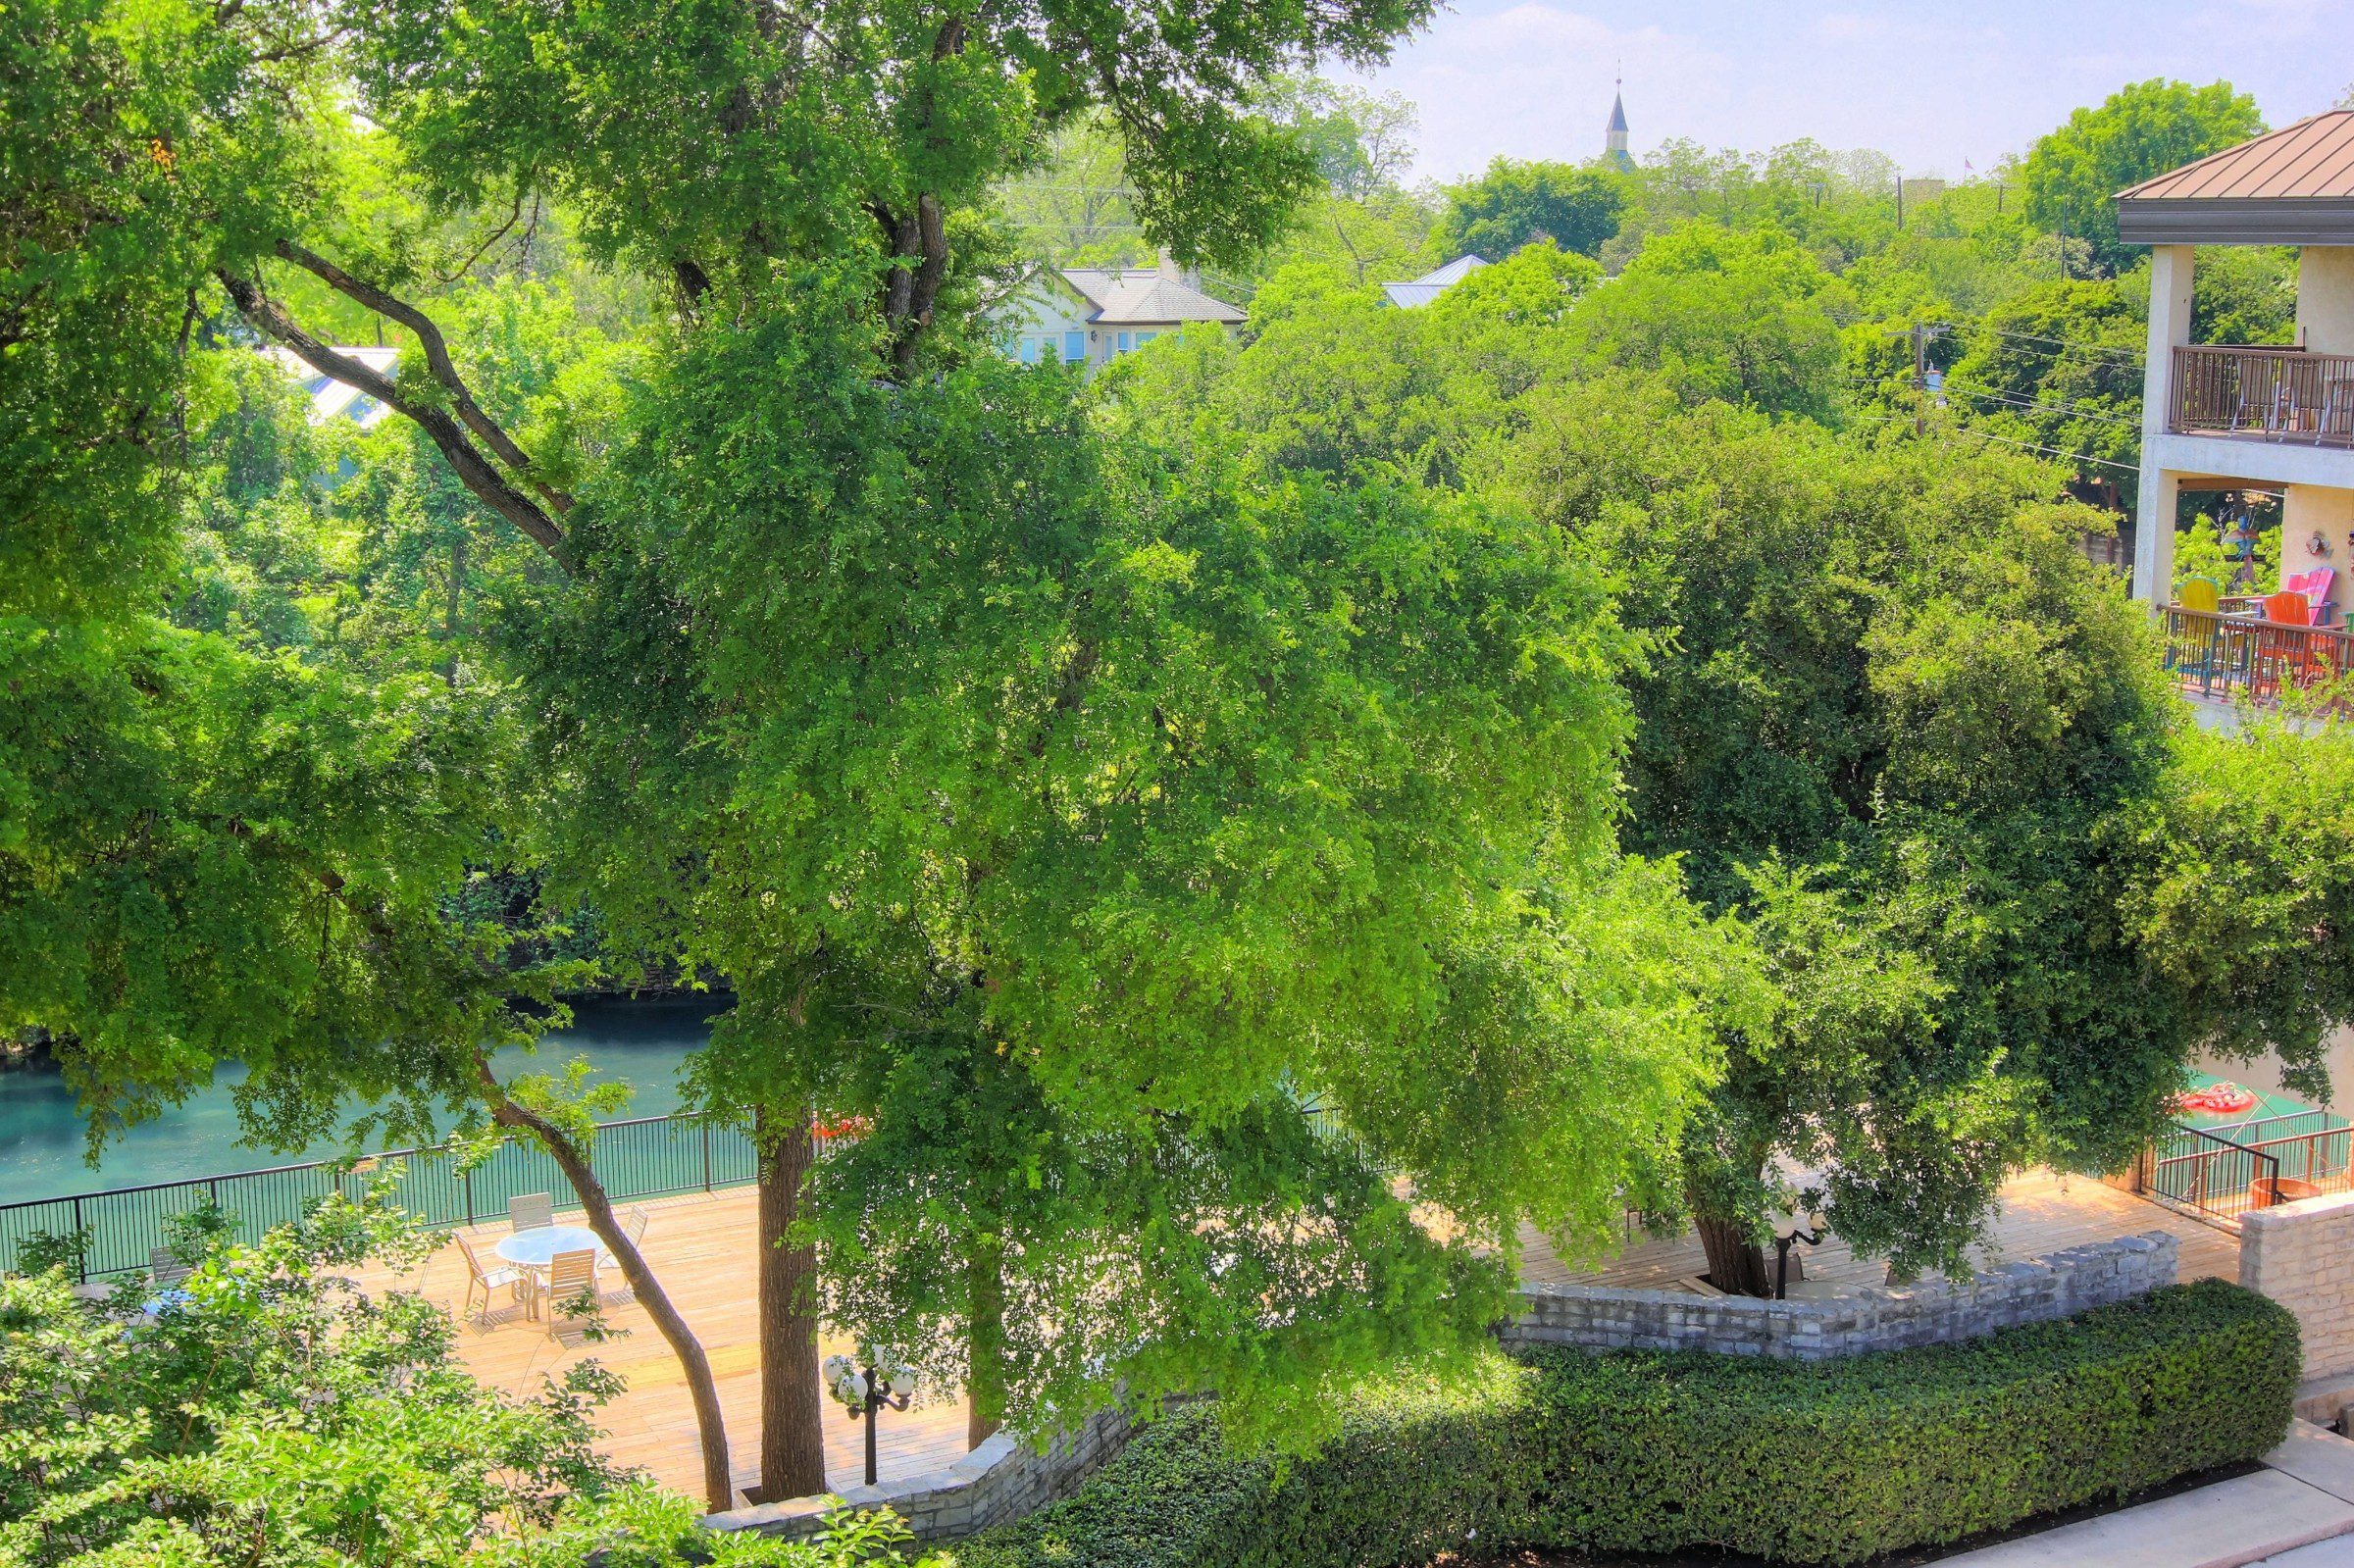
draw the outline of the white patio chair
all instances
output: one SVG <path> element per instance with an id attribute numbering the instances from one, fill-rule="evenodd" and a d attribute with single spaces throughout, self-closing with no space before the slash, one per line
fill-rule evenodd
<path id="1" fill-rule="evenodd" d="M 460 1314 L 473 1310 L 473 1298 L 477 1289 L 481 1290 L 482 1302 L 476 1321 L 486 1328 L 493 1291 L 502 1286 L 510 1288 L 513 1301 L 528 1309 L 531 1303 L 532 1278 L 528 1271 L 509 1265 L 486 1270 L 465 1236 L 459 1232 L 454 1237 L 469 1274 Z"/>
<path id="2" fill-rule="evenodd" d="M 192 1267 L 183 1261 L 168 1246 L 151 1247 L 149 1272 L 154 1286 L 161 1290 L 177 1287 L 193 1272 Z"/>
<path id="3" fill-rule="evenodd" d="M 546 1191 L 512 1196 L 508 1204 L 511 1229 L 517 1232 L 553 1226 L 552 1195 Z"/>
<path id="4" fill-rule="evenodd" d="M 620 1222 L 621 1229 L 633 1245 L 640 1245 L 649 1224 L 649 1217 L 643 1208 L 635 1205 L 623 1212 Z M 609 1247 L 599 1247 L 600 1266 L 613 1266 L 616 1260 Z"/>
<path id="5" fill-rule="evenodd" d="M 592 1302 L 599 1299 L 596 1251 L 591 1248 L 554 1254 L 548 1267 L 545 1318 L 549 1337 L 560 1337 L 563 1304 L 587 1295 Z"/>

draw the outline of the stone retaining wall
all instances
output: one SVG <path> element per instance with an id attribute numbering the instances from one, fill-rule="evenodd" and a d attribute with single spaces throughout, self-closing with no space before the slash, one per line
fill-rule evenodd
<path id="1" fill-rule="evenodd" d="M 798 1539 L 815 1536 L 836 1508 L 862 1509 L 887 1506 L 899 1515 L 921 1541 L 954 1540 L 1019 1517 L 1071 1492 L 1092 1472 L 1126 1444 L 1130 1424 L 1118 1411 L 1106 1410 L 1092 1417 L 1074 1434 L 1059 1438 L 1043 1453 L 1000 1432 L 945 1468 L 870 1488 L 861 1485 L 833 1495 L 814 1495 L 705 1516 L 707 1528 Z"/>
<path id="2" fill-rule="evenodd" d="M 1524 1312 L 1498 1330 L 1503 1342 L 1563 1344 L 1592 1348 L 1688 1349 L 1815 1360 L 1976 1338 L 2006 1327 L 2067 1316 L 2171 1285 L 2176 1278 L 2178 1241 L 2163 1231 L 2057 1251 L 2044 1257 L 1986 1270 L 1968 1283 L 1869 1289 L 1836 1297 L 1768 1301 L 1746 1297 L 1704 1297 L 1685 1292 L 1561 1285 L 1529 1286 L 1520 1291 Z"/>
<path id="3" fill-rule="evenodd" d="M 2354 1371 L 2354 1193 L 2337 1193 L 2251 1211 L 2241 1216 L 2240 1284 L 2267 1295 L 2294 1312 L 2300 1324 L 2307 1380 L 2333 1378 Z"/>
<path id="4" fill-rule="evenodd" d="M 2010 1326 L 2071 1315 L 2175 1283 L 2178 1242 L 2170 1234 L 2156 1232 L 2074 1248 L 1987 1271 L 1967 1284 L 1867 1289 L 1850 1296 L 1780 1301 L 1602 1287 L 1530 1286 L 1519 1291 L 1524 1312 L 1496 1330 L 1504 1344 L 1566 1344 L 1594 1348 L 1692 1349 L 1814 1360 L 1973 1338 Z M 1127 1442 L 1129 1423 L 1107 1410 L 1041 1453 L 1000 1433 L 946 1468 L 894 1483 L 708 1515 L 703 1523 L 720 1531 L 747 1530 L 797 1539 L 815 1535 L 834 1509 L 890 1506 L 925 1541 L 954 1540 L 1025 1514 L 1067 1493 Z"/>

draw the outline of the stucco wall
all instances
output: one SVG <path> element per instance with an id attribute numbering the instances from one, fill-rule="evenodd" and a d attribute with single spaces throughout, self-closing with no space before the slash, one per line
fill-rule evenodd
<path id="1" fill-rule="evenodd" d="M 2309 352 L 2331 354 L 2354 354 L 2354 246 L 2306 246 L 2300 253 L 2296 320 Z"/>
<path id="2" fill-rule="evenodd" d="M 2241 1219 L 2240 1283 L 2273 1298 L 2296 1314 L 2302 1330 L 2307 1379 L 2328 1378 L 2354 1371 L 2354 1193 L 2338 1193 L 2250 1212 Z"/>

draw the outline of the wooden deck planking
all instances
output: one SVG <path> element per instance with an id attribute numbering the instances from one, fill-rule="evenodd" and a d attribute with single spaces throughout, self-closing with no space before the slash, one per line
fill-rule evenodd
<path id="1" fill-rule="evenodd" d="M 623 1464 L 642 1468 L 667 1487 L 700 1496 L 701 1471 L 696 1426 L 681 1369 L 646 1312 L 630 1297 L 616 1270 L 602 1273 L 606 1322 L 627 1336 L 591 1344 L 567 1330 L 560 1342 L 511 1305 L 503 1289 L 486 1328 L 459 1317 L 458 1352 L 479 1381 L 511 1392 L 526 1393 L 574 1363 L 592 1358 L 625 1378 L 628 1391 L 598 1413 L 608 1456 Z M 754 1189 L 644 1201 L 650 1220 L 642 1244 L 651 1267 L 710 1356 L 728 1428 L 733 1474 L 739 1491 L 757 1482 L 759 1441 Z M 878 1472 L 887 1481 L 949 1464 L 966 1451 L 966 1410 L 960 1399 L 883 1414 Z M 825 1422 L 828 1485 L 837 1490 L 862 1482 L 864 1428 L 829 1400 Z M 466 1278 L 462 1257 L 450 1243 L 399 1282 L 459 1314 Z M 503 1225 L 468 1232 L 486 1268 L 498 1266 L 487 1250 L 506 1233 Z M 854 1349 L 846 1340 L 822 1340 L 821 1354 Z"/>
<path id="2" fill-rule="evenodd" d="M 474 1375 L 490 1386 L 522 1394 L 569 1365 L 592 1357 L 625 1378 L 628 1391 L 600 1413 L 608 1455 L 691 1495 L 700 1494 L 700 1464 L 692 1411 L 676 1361 L 649 1319 L 607 1272 L 606 1320 L 627 1337 L 592 1344 L 568 1332 L 560 1342 L 510 1305 L 492 1312 L 487 1328 L 461 1317 L 458 1351 Z M 651 1264 L 711 1357 L 729 1429 L 733 1469 L 739 1491 L 756 1481 L 759 1443 L 754 1256 L 755 1193 L 742 1189 L 644 1202 L 651 1219 L 643 1243 Z M 1978 1250 L 1980 1264 L 2033 1257 L 2074 1244 L 2153 1230 L 2165 1230 L 2182 1239 L 2180 1278 L 2237 1277 L 2237 1238 L 2095 1182 L 2034 1173 L 2007 1185 L 1992 1246 Z M 1532 1232 L 1523 1232 L 1522 1278 L 1533 1282 L 1589 1283 L 1674 1290 L 1706 1268 L 1697 1238 L 1636 1241 L 1597 1264 L 1573 1268 Z M 950 1464 L 965 1451 L 966 1409 L 959 1400 L 884 1415 L 879 1472 L 887 1481 Z M 829 1402 L 826 1419 L 828 1482 L 837 1490 L 862 1480 L 863 1430 Z M 466 1275 L 455 1245 L 446 1245 L 400 1282 L 458 1313 Z M 1884 1266 L 1857 1258 L 1836 1239 L 1804 1252 L 1808 1279 L 1879 1284 Z M 486 1263 L 503 1226 L 470 1232 Z M 851 1349 L 846 1342 L 827 1340 L 823 1353 Z"/>

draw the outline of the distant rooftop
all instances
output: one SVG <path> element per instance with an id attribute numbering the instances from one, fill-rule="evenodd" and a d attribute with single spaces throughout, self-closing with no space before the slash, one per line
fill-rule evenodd
<path id="1" fill-rule="evenodd" d="M 1248 319 L 1241 308 L 1211 296 L 1187 281 L 1155 269 L 1064 269 L 1059 276 L 1097 309 L 1093 321 L 1103 326 L 1150 325 L 1202 322 L 1235 325 Z"/>
<path id="2" fill-rule="evenodd" d="M 1465 254 L 1408 282 L 1388 283 L 1381 286 L 1389 303 L 1400 308 L 1418 308 L 1432 303 L 1456 283 L 1491 264 L 1477 254 Z"/>
<path id="3" fill-rule="evenodd" d="M 2320 114 L 2123 190 L 2116 197 L 2121 239 L 2143 244 L 2208 243 L 2354 244 L 2354 109 Z"/>
<path id="4" fill-rule="evenodd" d="M 364 430 L 371 430 L 391 413 L 389 409 L 350 385 L 322 375 L 288 349 L 274 346 L 266 351 L 291 379 L 302 382 L 311 399 L 310 423 L 322 424 L 337 418 L 348 418 Z M 400 350 L 394 347 L 359 346 L 336 346 L 333 352 L 355 361 L 386 378 L 396 373 Z"/>

